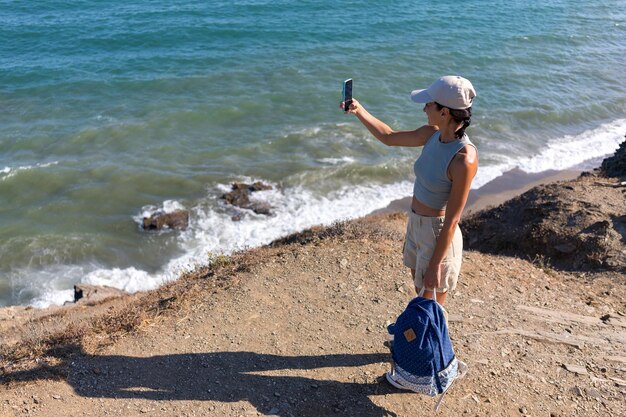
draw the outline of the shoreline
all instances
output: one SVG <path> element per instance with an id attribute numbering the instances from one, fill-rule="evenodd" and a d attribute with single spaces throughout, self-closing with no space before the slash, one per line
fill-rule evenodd
<path id="1" fill-rule="evenodd" d="M 462 217 L 466 217 L 471 214 L 503 203 L 508 200 L 520 195 L 534 187 L 545 184 L 554 182 L 572 180 L 579 176 L 585 170 L 579 169 L 570 169 L 561 171 L 557 170 L 548 170 L 536 173 L 528 173 L 518 168 L 515 168 L 506 172 L 479 188 L 470 190 L 467 202 Z M 398 212 L 408 212 L 410 209 L 410 205 L 412 197 L 405 197 L 391 202 L 385 208 L 374 211 L 368 215 Z"/>
<path id="2" fill-rule="evenodd" d="M 516 168 L 502 174 L 478 189 L 470 191 L 467 203 L 462 218 L 484 209 L 501 204 L 510 199 L 520 195 L 536 186 L 553 182 L 574 179 L 584 171 L 574 169 L 561 171 L 555 170 L 544 171 L 537 173 L 527 173 L 518 168 Z M 52 304 L 43 308 L 39 308 L 28 305 L 13 305 L 0 307 L 0 319 L 13 316 L 16 311 L 31 310 L 44 312 L 57 310 L 76 305 L 76 302 L 66 302 L 66 304 Z M 410 208 L 411 197 L 404 197 L 391 202 L 384 208 L 372 211 L 361 218 L 365 218 L 375 215 L 402 212 L 408 212 Z M 146 291 L 130 293 L 120 290 L 121 294 L 128 296 Z M 348 221 L 353 221 L 360 218 L 353 218 Z M 270 246 L 270 243 L 262 246 Z M 173 283 L 182 277 L 178 277 Z M 159 286 L 153 290 L 159 290 Z"/>

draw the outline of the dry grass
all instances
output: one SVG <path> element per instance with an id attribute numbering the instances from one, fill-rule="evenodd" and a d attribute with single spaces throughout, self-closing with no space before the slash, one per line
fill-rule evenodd
<path id="1" fill-rule="evenodd" d="M 292 244 L 298 244 L 302 245 L 313 244 L 318 244 L 322 241 L 335 238 L 350 240 L 366 238 L 389 239 L 396 240 L 399 238 L 397 234 L 390 230 L 381 226 L 378 222 L 373 222 L 366 219 L 338 221 L 327 227 L 316 226 L 297 233 L 292 234 L 280 239 L 274 241 L 268 246 L 273 247 L 285 246 Z M 391 217 L 397 216 L 392 213 Z"/>
<path id="2" fill-rule="evenodd" d="M 18 343 L 0 345 L 0 379 L 9 383 L 12 372 L 33 369 L 42 364 L 65 363 L 72 354 L 83 352 L 97 352 L 126 334 L 137 331 L 175 312 L 185 311 L 194 303 L 215 292 L 228 288 L 237 283 L 237 274 L 249 271 L 253 265 L 261 265 L 275 255 L 279 249 L 292 244 L 315 244 L 323 240 L 340 238 L 346 240 L 366 238 L 398 238 L 397 234 L 383 227 L 377 222 L 359 220 L 338 222 L 328 227 L 315 227 L 286 237 L 271 243 L 267 247 L 252 249 L 229 256 L 209 254 L 209 264 L 184 274 L 177 280 L 152 291 L 127 297 L 113 307 L 105 301 L 98 306 L 90 307 L 94 311 L 87 316 L 76 317 L 64 310 L 43 319 L 30 320 L 23 330 L 24 335 Z M 59 378 L 65 376 L 57 367 L 55 372 Z"/>
<path id="3" fill-rule="evenodd" d="M 165 314 L 176 311 L 185 305 L 185 301 L 202 289 L 225 287 L 233 271 L 240 269 L 243 265 L 222 259 L 213 266 L 199 268 L 192 272 L 183 275 L 179 280 L 142 295 L 130 297 L 117 308 L 106 308 L 107 301 L 100 305 L 105 307 L 100 313 L 88 318 L 72 320 L 72 316 L 62 312 L 63 317 L 48 317 L 44 320 L 36 319 L 28 321 L 23 331 L 23 336 L 18 343 L 0 345 L 0 375 L 5 382 L 11 378 L 9 372 L 32 368 L 39 364 L 56 360 L 63 360 L 78 352 L 96 352 L 124 335 L 138 330 L 142 327 L 160 319 Z M 57 321 L 56 325 L 50 326 L 49 322 Z"/>

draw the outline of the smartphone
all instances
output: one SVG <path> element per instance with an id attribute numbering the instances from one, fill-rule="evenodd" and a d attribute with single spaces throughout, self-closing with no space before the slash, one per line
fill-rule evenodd
<path id="1" fill-rule="evenodd" d="M 348 79 L 343 82 L 342 102 L 343 100 L 344 104 L 344 112 L 348 111 L 352 102 L 352 87 L 353 81 L 352 79 Z"/>

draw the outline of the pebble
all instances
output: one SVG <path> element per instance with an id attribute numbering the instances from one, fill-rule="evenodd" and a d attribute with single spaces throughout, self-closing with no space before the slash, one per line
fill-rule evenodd
<path id="1" fill-rule="evenodd" d="M 62 397 L 61 396 L 57 394 L 53 394 L 52 397 L 53 399 L 60 400 Z"/>
<path id="2" fill-rule="evenodd" d="M 601 394 L 599 390 L 595 388 L 586 388 L 585 391 L 587 396 L 595 398 L 600 398 L 601 396 Z"/>
<path id="3" fill-rule="evenodd" d="M 579 375 L 587 375 L 588 373 L 585 367 L 584 366 L 569 364 L 564 364 L 562 365 L 567 371 L 575 373 Z"/>

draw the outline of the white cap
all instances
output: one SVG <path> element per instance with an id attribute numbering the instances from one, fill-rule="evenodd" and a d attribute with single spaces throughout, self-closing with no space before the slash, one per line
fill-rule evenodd
<path id="1" fill-rule="evenodd" d="M 466 109 L 472 106 L 473 99 L 476 95 L 475 90 L 470 81 L 460 76 L 445 76 L 440 78 L 425 90 L 415 90 L 411 92 L 411 98 L 414 102 L 421 103 L 436 102 L 451 109 Z"/>

